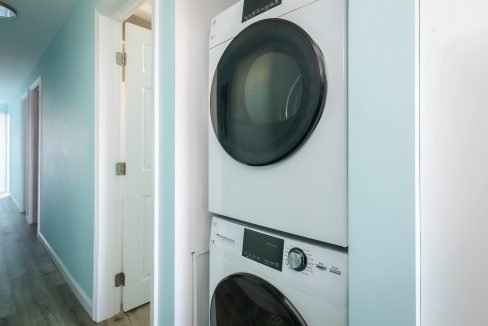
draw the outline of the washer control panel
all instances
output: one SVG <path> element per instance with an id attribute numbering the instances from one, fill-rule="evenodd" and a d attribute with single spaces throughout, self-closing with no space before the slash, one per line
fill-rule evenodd
<path id="1" fill-rule="evenodd" d="M 246 228 L 245 227 L 244 232 L 242 251 L 242 256 L 269 267 L 282 272 L 284 240 L 281 238 L 275 237 L 270 235 Z"/>
<path id="2" fill-rule="evenodd" d="M 307 275 L 326 272 L 331 273 L 338 276 L 342 276 L 345 268 L 342 264 L 333 264 L 330 257 L 325 258 L 321 253 L 325 251 L 321 248 L 307 243 L 298 242 L 269 234 L 248 228 L 243 228 L 242 256 L 253 261 L 278 271 L 282 272 L 284 266 L 289 269 Z"/>
<path id="3" fill-rule="evenodd" d="M 313 246 L 301 245 L 302 247 L 297 247 L 296 243 L 287 240 L 285 247 L 283 259 L 287 268 L 299 272 L 305 275 L 311 275 L 315 273 L 320 273 L 327 272 L 341 277 L 344 273 L 345 266 L 342 264 L 333 263 L 334 260 L 332 260 L 328 257 L 324 257 L 320 253 L 322 252 L 314 250 Z"/>
<path id="4" fill-rule="evenodd" d="M 213 217 L 212 230 L 210 241 L 210 248 L 211 256 L 223 256 L 236 267 L 239 272 L 245 272 L 257 275 L 274 284 L 280 284 L 339 307 L 347 308 L 348 268 L 348 259 L 346 250 L 309 240 L 258 227 L 224 219 L 219 217 Z M 217 264 L 216 268 L 223 268 Z"/>
<path id="5" fill-rule="evenodd" d="M 294 270 L 297 271 L 302 271 L 306 269 L 307 265 L 307 257 L 303 250 L 297 247 L 294 247 L 288 251 L 287 260 L 288 266 Z"/>

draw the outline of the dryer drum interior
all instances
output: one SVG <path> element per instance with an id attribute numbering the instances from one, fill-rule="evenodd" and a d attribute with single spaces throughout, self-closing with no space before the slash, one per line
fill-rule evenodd
<path id="1" fill-rule="evenodd" d="M 210 109 L 212 125 L 220 144 L 229 155 L 241 163 L 254 166 L 268 165 L 280 161 L 293 153 L 307 140 L 320 120 L 325 104 L 327 89 L 326 71 L 324 57 L 318 46 L 302 28 L 292 22 L 282 19 L 266 19 L 255 23 L 246 28 L 233 39 L 222 56 L 215 72 L 212 84 Z"/>
<path id="2" fill-rule="evenodd" d="M 307 324 L 293 305 L 282 293 L 269 283 L 262 279 L 253 275 L 245 273 L 238 273 L 230 276 L 221 281 L 215 290 L 212 299 L 210 311 L 210 316 L 211 326 L 247 326 L 251 325 L 260 326 L 306 326 Z"/>

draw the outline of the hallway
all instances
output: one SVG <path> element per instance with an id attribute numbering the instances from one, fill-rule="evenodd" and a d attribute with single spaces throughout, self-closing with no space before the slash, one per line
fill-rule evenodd
<path id="1" fill-rule="evenodd" d="M 19 326 L 44 325 L 48 326 L 83 325 L 99 325 L 142 326 L 149 325 L 149 306 L 147 305 L 125 314 L 120 314 L 105 322 L 97 324 L 92 321 L 76 298 L 41 244 L 37 239 L 36 230 L 36 225 L 30 226 L 26 224 L 24 215 L 17 212 L 15 205 L 9 197 L 0 199 L 0 326 Z"/>

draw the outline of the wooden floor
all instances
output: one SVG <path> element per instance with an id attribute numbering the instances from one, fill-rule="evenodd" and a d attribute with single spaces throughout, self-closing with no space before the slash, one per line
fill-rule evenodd
<path id="1" fill-rule="evenodd" d="M 92 321 L 76 298 L 37 238 L 37 228 L 26 224 L 24 215 L 17 212 L 14 204 L 10 198 L 2 198 L 0 202 L 0 326 L 38 326 L 92 325 L 149 326 L 149 305 L 144 306 L 127 313 L 120 314 L 107 321 L 98 324 Z"/>

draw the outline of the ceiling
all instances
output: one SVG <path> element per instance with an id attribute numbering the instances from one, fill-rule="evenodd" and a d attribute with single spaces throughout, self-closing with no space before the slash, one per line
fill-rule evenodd
<path id="1" fill-rule="evenodd" d="M 17 92 L 40 57 L 43 53 L 73 7 L 78 0 L 2 0 L 16 9 L 18 14 L 17 18 L 13 20 L 0 20 L 0 103 L 6 103 L 9 98 Z"/>

